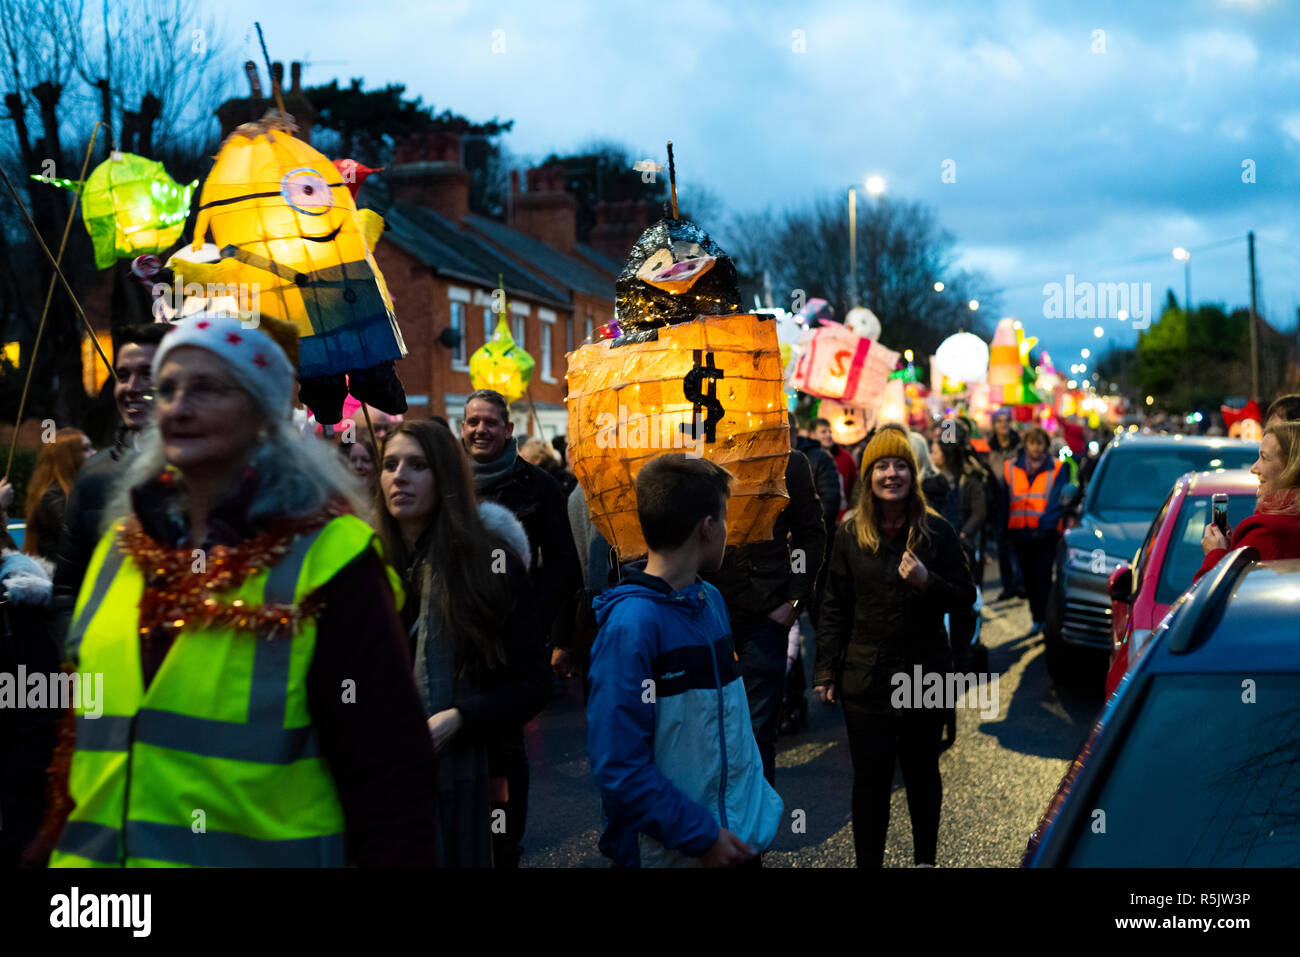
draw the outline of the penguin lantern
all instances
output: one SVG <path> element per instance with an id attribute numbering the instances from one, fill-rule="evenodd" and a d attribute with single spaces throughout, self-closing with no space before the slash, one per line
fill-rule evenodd
<path id="1" fill-rule="evenodd" d="M 388 291 L 371 251 L 383 224 L 368 210 L 359 214 L 347 182 L 332 161 L 293 134 L 292 120 L 271 114 L 258 122 L 237 127 L 225 141 L 203 186 L 194 235 L 194 249 L 202 245 L 209 231 L 222 259 L 205 276 L 224 284 L 246 284 L 256 299 L 258 314 L 294 323 L 300 335 L 299 396 L 322 424 L 338 423 L 347 394 L 392 415 L 407 410 L 405 395 L 393 363 L 407 353 Z M 185 280 L 203 280 L 196 267 L 185 268 Z"/>

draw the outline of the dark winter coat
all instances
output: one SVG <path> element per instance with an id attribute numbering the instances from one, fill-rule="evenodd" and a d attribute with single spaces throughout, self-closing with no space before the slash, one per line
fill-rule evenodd
<path id="1" fill-rule="evenodd" d="M 479 501 L 495 502 L 508 508 L 522 524 L 531 546 L 530 577 L 533 585 L 537 619 L 542 625 L 543 642 L 548 636 L 559 648 L 570 645 L 576 595 L 582 584 L 582 574 L 569 524 L 565 497 L 557 481 L 541 469 L 516 456 L 513 468 L 505 475 L 490 483 L 479 485 L 476 476 L 476 490 Z"/>
<path id="2" fill-rule="evenodd" d="M 454 653 L 446 645 L 450 637 L 438 634 L 438 621 L 430 599 L 432 572 L 427 564 L 419 561 L 405 575 L 412 626 L 416 681 L 427 718 L 449 706 L 458 709 L 464 725 L 437 756 L 438 808 L 437 867 L 487 867 L 492 866 L 490 780 L 513 771 L 511 749 L 522 727 L 545 707 L 550 689 L 550 665 L 534 606 L 533 589 L 528 577 L 529 545 L 522 526 L 505 507 L 487 501 L 479 504 L 479 514 L 487 533 L 506 546 L 504 552 L 514 605 L 498 620 L 505 664 L 493 669 L 471 665 L 449 673 Z M 441 662 L 448 672 L 437 674 Z"/>
<path id="3" fill-rule="evenodd" d="M 918 663 L 925 673 L 951 671 L 952 662 L 944 615 L 972 608 L 976 593 L 956 532 L 942 519 L 931 514 L 929 541 L 917 547 L 916 553 L 930 577 L 923 591 L 904 581 L 897 572 L 907 541 L 906 527 L 892 539 L 883 538 L 875 554 L 862 551 L 856 538 L 856 517 L 846 521 L 837 531 L 817 635 L 817 653 L 814 685 L 836 684 L 838 698 L 853 699 L 872 713 L 893 714 L 891 676 L 900 671 L 910 675 Z"/>
<path id="4" fill-rule="evenodd" d="M 46 490 L 38 505 L 39 517 L 39 533 L 36 552 L 43 558 L 52 561 L 57 558 L 59 543 L 61 539 L 68 499 L 62 488 L 55 482 Z"/>
<path id="5" fill-rule="evenodd" d="M 814 440 L 801 437 L 797 448 L 808 460 L 819 499 L 821 500 L 822 509 L 829 540 L 833 533 L 839 513 L 842 511 L 842 493 L 840 472 L 837 468 L 835 459 Z"/>
<path id="6" fill-rule="evenodd" d="M 802 453 L 791 450 L 785 475 L 789 502 L 775 520 L 771 540 L 727 547 L 721 567 L 716 571 L 703 576 L 721 592 L 728 608 L 734 636 L 745 634 L 781 604 L 790 600 L 805 601 L 812 596 L 824 553 L 826 532 L 821 502 L 816 491 L 808 461 Z"/>
<path id="7" fill-rule="evenodd" d="M 964 473 L 960 479 L 956 490 L 945 473 L 940 473 L 922 482 L 922 489 L 929 504 L 938 511 L 972 548 L 986 520 L 987 514 L 984 471 L 971 469 Z"/>
<path id="8" fill-rule="evenodd" d="M 17 865 L 25 845 L 33 838 L 44 816 L 48 780 L 46 772 L 55 746 L 59 708 L 4 707 L 0 709 L 0 839 L 0 870 Z M 24 554 L 7 551 L 0 566 L 0 674 L 10 675 L 16 684 L 20 664 L 28 675 L 57 675 L 60 670 L 60 655 L 51 634 L 50 617 L 51 586 L 49 565 Z M 27 688 L 15 687 L 16 694 L 25 695 Z"/>

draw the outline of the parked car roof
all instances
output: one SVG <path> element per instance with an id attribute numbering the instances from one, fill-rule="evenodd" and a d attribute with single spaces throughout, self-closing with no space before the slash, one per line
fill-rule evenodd
<path id="1" fill-rule="evenodd" d="M 1203 641 L 1182 652 L 1171 649 L 1171 641 L 1162 642 L 1154 649 L 1157 653 L 1147 667 L 1154 673 L 1270 671 L 1300 672 L 1300 643 L 1297 639 L 1297 623 L 1300 619 L 1300 559 L 1248 563 L 1240 573 L 1213 584 L 1213 589 L 1230 589 L 1222 604 L 1221 615 Z M 1197 616 L 1204 617 L 1213 611 L 1208 607 Z M 1215 596 L 1205 595 L 1206 600 L 1213 606 Z"/>
<path id="2" fill-rule="evenodd" d="M 1179 434 L 1145 434 L 1138 432 L 1124 432 L 1115 436 L 1108 446 L 1108 450 L 1133 446 L 1164 448 L 1175 448 L 1181 446 L 1210 447 L 1257 447 L 1259 443 L 1255 441 L 1217 436 L 1198 436 Z"/>
<path id="3" fill-rule="evenodd" d="M 1258 488 L 1258 479 L 1247 469 L 1230 469 L 1222 468 L 1188 473 L 1179 479 L 1180 484 L 1186 483 L 1186 492 L 1193 495 L 1221 494 L 1255 494 Z"/>

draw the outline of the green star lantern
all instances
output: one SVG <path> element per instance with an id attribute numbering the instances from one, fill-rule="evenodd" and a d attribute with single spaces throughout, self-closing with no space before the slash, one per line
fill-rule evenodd
<path id="1" fill-rule="evenodd" d="M 501 393 L 508 403 L 513 403 L 524 396 L 528 388 L 535 363 L 533 358 L 516 344 L 506 318 L 506 313 L 502 310 L 493 338 L 474 352 L 470 359 L 469 368 L 471 383 L 474 389 L 491 389 Z"/>
<path id="2" fill-rule="evenodd" d="M 84 221 L 93 244 L 96 266 L 101 269 L 113 265 L 117 259 L 164 251 L 179 239 L 189 212 L 192 195 L 198 181 L 182 186 L 167 173 L 162 163 L 129 153 L 116 152 L 95 168 L 85 182 L 81 197 Z M 76 181 L 37 175 L 33 179 L 74 190 L 83 185 Z"/>

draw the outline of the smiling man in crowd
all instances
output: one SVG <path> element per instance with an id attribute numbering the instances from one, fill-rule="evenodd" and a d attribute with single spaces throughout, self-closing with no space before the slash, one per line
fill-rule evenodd
<path id="1" fill-rule="evenodd" d="M 172 327 L 164 322 L 125 326 L 118 331 L 114 367 L 115 375 L 114 398 L 121 421 L 113 443 L 90 458 L 79 472 L 65 511 L 63 532 L 59 544 L 53 594 L 56 641 L 62 646 L 85 572 L 102 531 L 99 525 L 111 485 L 125 470 L 135 453 L 136 438 L 152 416 L 151 365 L 159 343 Z"/>
<path id="2" fill-rule="evenodd" d="M 527 532 L 532 554 L 530 572 L 535 590 L 539 625 L 538 641 L 552 640 L 552 662 L 562 674 L 567 673 L 576 595 L 583 579 L 568 521 L 565 497 L 555 478 L 518 456 L 506 399 L 498 392 L 478 389 L 467 398 L 461 425 L 461 438 L 471 463 L 478 500 L 495 502 L 511 510 Z M 506 810 L 506 835 L 494 835 L 494 857 L 499 867 L 516 867 L 523 849 L 520 843 L 526 822 L 529 771 L 521 728 L 507 745 L 509 804 L 493 804 Z"/>

